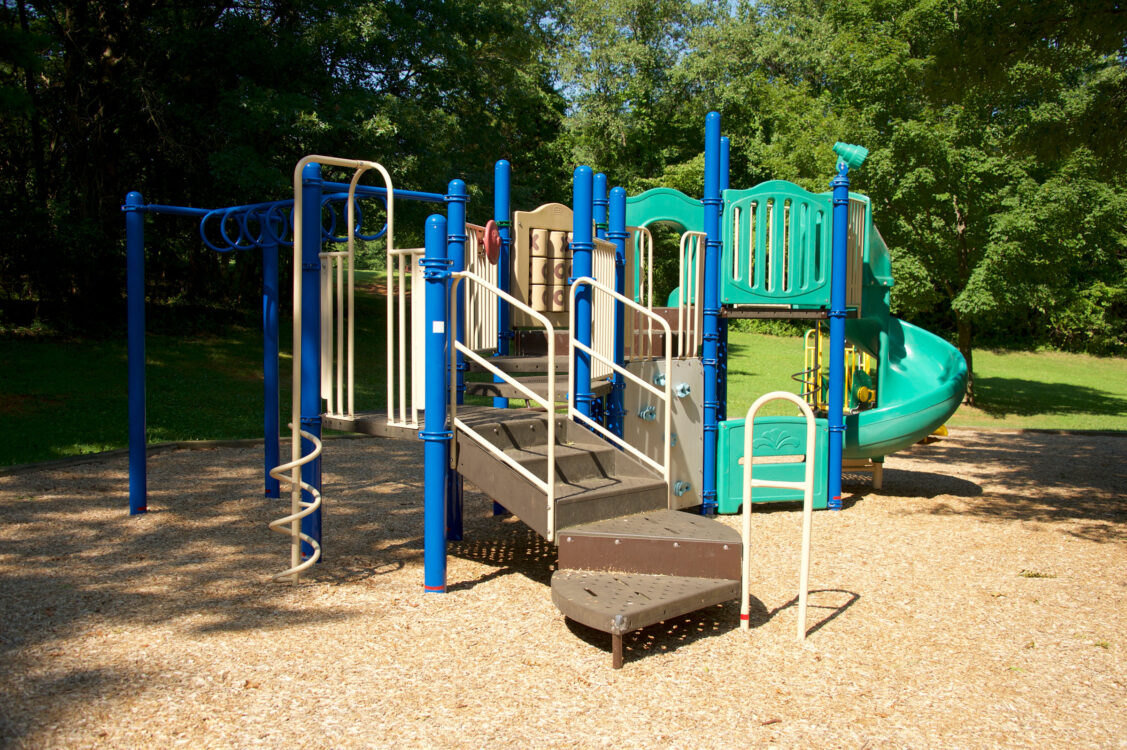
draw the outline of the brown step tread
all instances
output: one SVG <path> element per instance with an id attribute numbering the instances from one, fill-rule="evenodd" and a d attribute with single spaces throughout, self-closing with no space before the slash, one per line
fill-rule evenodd
<path id="1" fill-rule="evenodd" d="M 466 381 L 466 393 L 473 395 L 491 397 L 499 397 L 513 399 L 524 399 L 528 397 L 511 384 L 503 382 L 498 383 L 486 381 Z M 542 397 L 546 394 L 547 386 L 547 375 L 523 376 L 516 378 L 519 382 L 534 393 Z M 555 386 L 556 391 L 555 400 L 560 403 L 565 400 L 569 386 L 569 379 L 565 377 L 558 377 Z M 592 393 L 597 396 L 605 396 L 611 391 L 611 383 L 606 380 L 592 381 Z"/>
<path id="2" fill-rule="evenodd" d="M 741 582 L 736 580 L 576 570 L 558 570 L 553 574 L 551 583 L 553 603 L 567 618 L 612 635 L 613 666 L 618 669 L 622 663 L 622 635 L 666 620 L 740 597 Z"/>
<path id="3" fill-rule="evenodd" d="M 548 364 L 546 356 L 534 356 L 508 355 L 487 358 L 490 364 L 505 372 L 512 373 L 534 373 L 547 372 Z M 569 367 L 569 357 L 565 354 L 557 354 L 554 359 L 556 372 L 567 372 Z M 489 372 L 486 368 L 482 367 L 472 360 L 467 360 L 468 370 L 476 372 Z"/>
<path id="4" fill-rule="evenodd" d="M 739 578 L 742 547 L 740 534 L 734 529 L 714 519 L 675 510 L 661 509 L 562 528 L 557 535 L 560 569 L 580 569 L 724 579 L 734 580 Z"/>

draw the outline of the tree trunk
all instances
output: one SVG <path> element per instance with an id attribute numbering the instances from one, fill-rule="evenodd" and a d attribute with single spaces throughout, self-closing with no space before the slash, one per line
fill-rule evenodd
<path id="1" fill-rule="evenodd" d="M 965 360 L 968 374 L 966 391 L 963 403 L 970 406 L 975 406 L 976 396 L 974 386 L 974 379 L 972 345 L 972 325 L 965 315 L 956 312 L 956 321 L 958 340 L 958 348 Z"/>

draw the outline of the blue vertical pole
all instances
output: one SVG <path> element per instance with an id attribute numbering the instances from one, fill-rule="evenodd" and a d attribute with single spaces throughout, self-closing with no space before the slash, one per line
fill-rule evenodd
<path id="1" fill-rule="evenodd" d="M 727 364 L 729 327 L 727 318 L 721 317 L 719 323 L 720 340 L 718 354 L 718 409 L 717 418 L 719 422 L 727 418 L 726 402 L 727 396 L 728 377 Z M 723 135 L 720 139 L 720 182 L 719 189 L 722 197 L 724 191 L 728 190 L 730 185 L 730 139 Z"/>
<path id="2" fill-rule="evenodd" d="M 270 471 L 280 464 L 279 343 L 279 248 L 276 242 L 268 241 L 262 244 L 263 280 L 262 312 L 263 334 L 264 415 L 264 470 L 265 496 L 269 498 L 280 498 L 279 481 L 270 475 Z"/>
<path id="3" fill-rule="evenodd" d="M 302 256 L 300 269 L 294 269 L 294 273 L 301 273 L 302 295 L 301 326 L 301 371 L 300 418 L 301 428 L 321 439 L 320 353 L 321 312 L 320 305 L 320 252 L 322 241 L 321 207 L 322 201 L 322 182 L 320 164 L 310 163 L 303 168 Z M 301 531 L 321 544 L 322 515 L 320 508 L 301 520 Z M 320 490 L 321 486 L 321 459 L 317 458 L 301 467 L 302 481 Z M 311 453 L 315 447 L 311 442 L 302 438 L 302 456 Z M 312 547 L 302 542 L 302 558 L 307 559 L 313 552 Z M 303 491 L 303 500 L 312 504 L 314 497 L 307 491 Z"/>
<path id="4" fill-rule="evenodd" d="M 625 296 L 626 274 L 626 243 L 630 235 L 626 228 L 626 190 L 621 187 L 616 187 L 611 190 L 609 198 L 609 227 L 607 238 L 615 244 L 615 291 Z M 608 407 L 608 427 L 615 435 L 622 436 L 624 428 L 623 418 L 625 413 L 624 404 L 625 378 L 619 373 L 615 372 L 612 379 L 612 385 Z M 616 300 L 614 326 L 614 361 L 620 366 L 624 365 L 625 324 L 626 308 L 622 302 Z"/>
<path id="5" fill-rule="evenodd" d="M 449 449 L 453 434 L 447 427 L 447 351 L 449 259 L 446 255 L 446 219 L 439 215 L 431 215 L 427 220 L 425 230 L 425 254 L 421 262 L 425 286 L 425 366 L 424 429 L 418 436 L 424 441 L 424 585 L 426 591 L 442 593 L 446 591 L 446 535 L 445 522 L 446 494 L 448 487 Z"/>
<path id="6" fill-rule="evenodd" d="M 494 220 L 498 226 L 501 242 L 498 264 L 498 285 L 505 293 L 510 291 L 511 208 L 510 204 L 511 168 L 509 161 L 500 160 L 495 163 Z M 498 355 L 506 356 L 511 352 L 509 343 L 513 336 L 511 325 L 511 310 L 508 302 L 498 299 Z M 507 408 L 507 398 L 494 398 L 494 406 L 498 408 Z"/>
<path id="7" fill-rule="evenodd" d="M 849 189 L 848 165 L 843 158 L 837 162 L 837 174 L 831 182 L 833 211 L 833 225 L 829 322 L 830 349 L 828 411 L 829 450 L 828 459 L 828 509 L 841 510 L 842 458 L 844 427 L 844 366 Z"/>
<path id="8" fill-rule="evenodd" d="M 593 174 L 593 196 L 592 200 L 593 210 L 593 218 L 595 229 L 595 236 L 600 239 L 607 239 L 609 202 L 608 197 L 608 185 L 607 176 L 602 172 Z"/>
<path id="9" fill-rule="evenodd" d="M 577 278 L 592 276 L 592 253 L 594 245 L 592 234 L 592 203 L 593 177 L 591 167 L 581 166 L 575 169 L 573 177 L 573 209 L 572 276 L 569 280 L 569 285 Z M 591 417 L 593 398 L 590 379 L 590 355 L 579 350 L 574 366 L 575 376 L 575 397 L 576 409 L 585 416 Z M 577 291 L 575 300 L 576 340 L 590 348 L 592 337 L 591 286 L 583 285 Z"/>
<path id="10" fill-rule="evenodd" d="M 506 160 L 498 160 L 495 164 L 494 207 L 493 218 L 498 227 L 501 243 L 498 264 L 498 287 L 507 293 L 510 289 L 511 206 L 510 201 L 511 179 L 511 164 Z M 510 352 L 510 341 L 514 335 L 511 326 L 511 309 L 509 303 L 499 297 L 498 302 L 498 333 L 497 352 L 498 356 L 507 356 Z M 508 399 L 502 397 L 493 397 L 493 408 L 508 408 Z M 493 506 L 494 515 L 500 515 L 507 512 L 503 506 L 494 501 Z M 494 375 L 494 382 L 502 382 L 501 378 Z"/>
<path id="11" fill-rule="evenodd" d="M 447 206 L 447 222 L 446 251 L 452 272 L 461 272 L 465 270 L 466 222 L 467 197 L 465 183 L 459 179 L 450 181 L 445 199 Z M 446 508 L 446 533 L 449 540 L 455 541 L 463 539 L 463 507 L 464 485 L 462 476 L 455 469 L 448 469 L 449 485 Z M 465 343 L 465 294 L 464 285 L 459 285 L 452 316 L 456 321 L 456 329 L 450 333 L 458 342 Z M 456 359 L 456 404 L 463 404 L 465 391 L 464 373 L 467 368 L 464 355 L 458 353 Z"/>
<path id="12" fill-rule="evenodd" d="M 718 379 L 720 334 L 719 329 L 719 278 L 721 245 L 720 220 L 722 205 L 720 194 L 720 113 L 711 111 L 706 117 L 705 136 L 705 168 L 704 191 L 702 199 L 704 226 L 706 238 L 704 266 L 703 313 L 703 354 L 702 358 L 704 386 L 703 411 L 703 441 L 702 514 L 713 514 L 717 508 L 717 449 L 719 404 Z"/>
<path id="13" fill-rule="evenodd" d="M 128 192 L 123 210 L 126 215 L 127 293 L 128 404 L 129 428 L 129 501 L 130 515 L 145 513 L 147 508 L 146 418 L 145 347 L 144 227 L 143 198 L 139 192 Z"/>

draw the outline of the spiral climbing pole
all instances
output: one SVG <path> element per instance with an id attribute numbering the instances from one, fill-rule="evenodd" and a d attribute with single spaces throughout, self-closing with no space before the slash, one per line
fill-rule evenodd
<path id="1" fill-rule="evenodd" d="M 319 541 L 301 531 L 301 521 L 321 508 L 321 492 L 317 487 L 301 480 L 301 467 L 319 457 L 324 449 L 320 439 L 309 431 L 298 430 L 300 436 L 314 445 L 313 451 L 287 463 L 275 467 L 270 473 L 273 478 L 289 486 L 291 495 L 291 514 L 268 523 L 270 529 L 290 537 L 291 541 L 290 568 L 271 577 L 273 581 L 298 583 L 300 574 L 316 563 L 321 558 L 321 546 Z M 302 560 L 302 543 L 312 548 L 312 553 Z M 308 492 L 312 499 L 308 501 L 303 499 L 303 492 Z"/>
<path id="2" fill-rule="evenodd" d="M 394 223 L 394 194 L 390 175 L 384 167 L 375 162 L 316 155 L 302 158 L 295 167 L 292 219 L 293 253 L 293 312 L 291 460 L 277 467 L 270 475 L 287 484 L 291 494 L 290 514 L 269 523 L 270 528 L 291 538 L 290 568 L 275 575 L 272 580 L 297 583 L 301 574 L 321 559 L 320 514 L 323 500 L 318 460 L 324 448 L 320 436 L 322 397 L 351 413 L 354 400 L 354 246 L 359 219 L 356 201 L 360 177 L 369 170 L 379 171 L 384 183 L 385 227 L 382 234 L 386 239 L 389 256 L 393 249 Z M 322 228 L 319 214 L 324 203 L 317 201 L 316 212 L 306 216 L 306 167 L 315 171 L 317 185 L 312 194 L 320 194 L 319 164 L 354 170 L 344 203 L 347 209 L 346 250 L 342 253 L 321 253 Z M 320 297 L 336 263 L 338 312 L 334 319 L 332 305 L 322 306 Z M 321 369 L 336 367 L 338 389 L 334 400 L 330 383 L 327 394 Z M 304 310 L 303 295 L 308 270 L 315 271 L 317 279 L 310 287 L 310 310 Z M 337 330 L 337 357 L 331 356 L 334 322 Z M 316 244 L 316 253 L 305 254 L 306 244 Z M 311 217 L 319 224 L 316 228 L 304 226 Z M 308 381 L 308 394 L 303 388 L 303 379 Z"/>

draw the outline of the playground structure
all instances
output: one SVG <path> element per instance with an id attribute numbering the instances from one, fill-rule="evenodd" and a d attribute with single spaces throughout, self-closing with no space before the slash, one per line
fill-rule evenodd
<path id="1" fill-rule="evenodd" d="M 424 585 L 429 592 L 446 590 L 446 541 L 461 538 L 461 484 L 466 477 L 495 501 L 495 510 L 511 512 L 560 550 L 551 596 L 565 616 L 611 634 L 615 667 L 621 666 L 622 635 L 662 620 L 741 596 L 747 602 L 747 537 L 708 517 L 717 511 L 749 513 L 752 503 L 805 500 L 803 572 L 808 561 L 810 508 L 840 508 L 842 461 L 882 458 L 914 443 L 942 425 L 958 405 L 965 385 L 965 364 L 953 346 L 889 315 L 890 261 L 865 197 L 849 193 L 848 171 L 864 161 L 864 149 L 838 144 L 838 169 L 830 194 L 812 194 L 788 182 L 771 181 L 747 190 L 727 189 L 727 147 L 716 112 L 706 119 L 705 184 L 700 201 L 665 188 L 630 197 L 585 166 L 575 170 L 572 207 L 555 204 L 513 213 L 509 204 L 510 166 L 496 165 L 493 218 L 484 226 L 466 223 L 466 185 L 454 179 L 445 195 L 395 190 L 386 169 L 373 162 L 310 156 L 295 168 L 293 201 L 226 210 L 241 229 L 233 247 L 293 245 L 295 273 L 291 461 L 272 459 L 267 394 L 267 495 L 282 481 L 291 491 L 290 513 L 270 524 L 291 538 L 291 565 L 274 578 L 293 582 L 321 557 L 321 428 L 379 436 L 424 440 Z M 745 435 L 745 420 L 726 419 L 726 321 L 735 318 L 787 318 L 829 323 L 828 346 L 817 342 L 801 373 L 803 417 L 757 417 Z M 353 266 L 355 238 L 384 241 L 388 272 L 385 410 L 355 410 Z M 144 511 L 143 337 L 140 346 L 140 396 L 135 395 L 135 256 L 143 251 L 142 214 L 167 212 L 131 194 L 126 203 L 130 255 L 131 513 Z M 652 225 L 673 223 L 680 231 L 678 286 L 665 308 L 654 306 Z M 394 199 L 444 202 L 448 213 L 427 218 L 424 248 L 402 249 L 394 244 Z M 383 202 L 386 227 L 374 236 L 359 235 L 356 207 L 363 197 Z M 344 204 L 347 226 L 341 237 L 322 227 L 322 205 Z M 324 183 L 318 169 L 322 165 L 354 170 L 350 183 Z M 870 359 L 846 368 L 846 340 Z M 381 173 L 383 187 L 359 185 L 368 170 Z M 346 251 L 322 252 L 325 239 L 347 244 Z M 467 395 L 492 397 L 490 405 L 466 405 Z M 758 489 L 747 503 L 744 487 Z"/>

